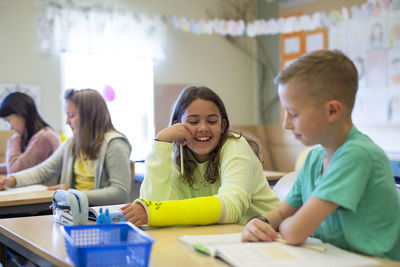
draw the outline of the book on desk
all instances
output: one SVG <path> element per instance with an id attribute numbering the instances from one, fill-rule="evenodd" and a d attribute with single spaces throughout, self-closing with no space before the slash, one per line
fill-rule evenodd
<path id="1" fill-rule="evenodd" d="M 89 219 L 92 220 L 96 220 L 98 216 L 100 213 L 100 208 L 104 213 L 108 208 L 109 213 L 119 212 L 122 207 L 126 205 L 127 204 L 114 204 L 116 205 L 99 206 L 95 206 L 89 207 L 88 211 L 89 213 Z"/>
<path id="2" fill-rule="evenodd" d="M 218 257 L 233 266 L 249 267 L 264 266 L 270 264 L 274 266 L 326 266 L 328 262 L 330 266 L 381 266 L 378 261 L 344 250 L 314 238 L 309 238 L 305 243 L 313 247 L 322 247 L 327 249 L 323 252 L 303 246 L 292 246 L 284 244 L 280 242 L 249 242 L 245 243 L 241 242 L 241 233 L 233 234 L 209 235 L 187 235 L 177 238 L 181 241 L 198 251 L 213 257 Z"/>

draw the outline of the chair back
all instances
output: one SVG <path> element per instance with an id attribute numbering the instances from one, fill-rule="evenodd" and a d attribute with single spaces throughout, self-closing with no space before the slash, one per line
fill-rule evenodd
<path id="1" fill-rule="evenodd" d="M 130 160 L 131 176 L 131 184 L 129 198 L 129 202 L 133 202 L 135 200 L 133 195 L 134 191 L 135 172 L 135 161 Z"/>
<path id="2" fill-rule="evenodd" d="M 274 185 L 273 190 L 277 195 L 280 200 L 281 201 L 285 200 L 286 197 L 293 185 L 297 177 L 298 172 L 296 171 L 288 173 L 278 180 L 278 182 Z"/>

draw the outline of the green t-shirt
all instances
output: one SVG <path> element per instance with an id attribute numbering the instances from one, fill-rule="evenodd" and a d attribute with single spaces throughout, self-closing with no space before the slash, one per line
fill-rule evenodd
<path id="1" fill-rule="evenodd" d="M 400 202 L 397 196 L 394 180 L 389 161 L 384 152 L 368 137 L 360 132 L 353 125 L 344 143 L 334 154 L 324 175 L 322 174 L 323 162 L 326 153 L 322 147 L 314 149 L 309 153 L 293 187 L 286 198 L 286 202 L 293 207 L 300 207 L 312 196 L 324 200 L 333 202 L 339 205 L 338 209 L 331 214 L 314 232 L 313 236 L 342 248 L 353 251 L 395 260 L 400 260 Z"/>

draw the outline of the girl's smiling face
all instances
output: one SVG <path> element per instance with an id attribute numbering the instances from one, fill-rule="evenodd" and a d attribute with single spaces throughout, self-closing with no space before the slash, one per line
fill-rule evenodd
<path id="1" fill-rule="evenodd" d="M 217 106 L 211 101 L 209 101 L 198 98 L 192 102 L 186 109 L 181 118 L 181 121 L 193 136 L 193 141 L 188 143 L 188 146 L 191 150 L 196 158 L 200 162 L 206 162 L 209 158 L 209 153 L 213 151 L 216 147 L 226 126 L 226 121 L 222 119 L 221 114 Z"/>

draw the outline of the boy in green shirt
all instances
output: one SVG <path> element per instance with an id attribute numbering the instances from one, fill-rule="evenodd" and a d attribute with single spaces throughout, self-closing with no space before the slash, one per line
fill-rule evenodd
<path id="1" fill-rule="evenodd" d="M 400 203 L 396 193 L 393 176 L 387 156 L 372 140 L 357 130 L 352 123 L 351 115 L 358 86 L 358 73 L 353 63 L 340 51 L 318 50 L 302 56 L 281 72 L 276 79 L 281 103 L 286 112 L 283 127 L 293 132 L 294 137 L 306 145 L 320 144 L 321 146 L 310 152 L 289 194 L 277 209 L 268 212 L 249 221 L 243 232 L 243 241 L 274 241 L 277 237 L 276 230 L 290 244 L 297 245 L 302 243 L 311 235 L 342 248 L 357 252 L 400 261 Z"/>

